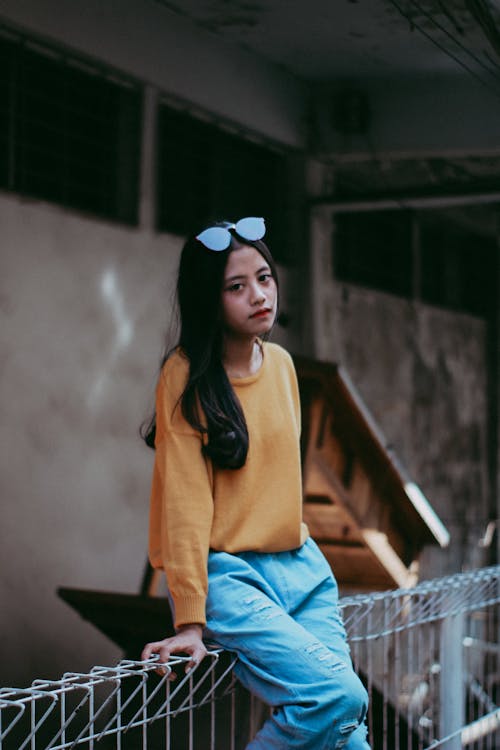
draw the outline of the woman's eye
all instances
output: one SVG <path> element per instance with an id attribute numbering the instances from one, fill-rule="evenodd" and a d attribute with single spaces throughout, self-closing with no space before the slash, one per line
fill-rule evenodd
<path id="1" fill-rule="evenodd" d="M 243 285 L 240 283 L 233 283 L 235 284 L 231 284 L 227 289 L 227 291 L 233 292 L 238 291 L 242 288 Z"/>
<path id="2" fill-rule="evenodd" d="M 266 274 L 261 274 L 259 277 L 259 282 L 262 283 L 267 283 L 272 277 L 273 276 L 269 273 L 264 273 Z"/>

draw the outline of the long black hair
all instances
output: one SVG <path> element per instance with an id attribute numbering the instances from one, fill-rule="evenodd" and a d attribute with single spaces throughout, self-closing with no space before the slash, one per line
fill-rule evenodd
<path id="1" fill-rule="evenodd" d="M 232 387 L 223 365 L 223 347 L 224 325 L 222 313 L 222 293 L 225 269 L 230 253 L 246 245 L 254 247 L 269 265 L 273 277 L 278 288 L 278 278 L 274 260 L 267 246 L 262 240 L 250 241 L 239 237 L 234 230 L 230 230 L 231 240 L 229 247 L 223 251 L 215 252 L 208 249 L 193 236 L 186 241 L 181 254 L 177 284 L 177 300 L 180 323 L 180 333 L 177 345 L 189 360 L 189 376 L 180 400 L 182 413 L 187 422 L 204 436 L 202 450 L 219 468 L 236 469 L 243 467 L 247 457 L 249 440 L 246 422 L 240 403 Z M 154 441 L 156 420 L 155 415 L 141 434 L 150 447 L 154 447 Z M 164 354 L 162 366 L 174 350 L 170 349 Z"/>

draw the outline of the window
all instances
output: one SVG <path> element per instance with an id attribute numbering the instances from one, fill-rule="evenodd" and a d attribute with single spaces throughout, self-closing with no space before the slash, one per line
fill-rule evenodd
<path id="1" fill-rule="evenodd" d="M 495 289 L 495 267 L 496 245 L 495 241 L 439 219 L 431 215 L 421 222 L 421 297 L 423 301 L 480 316 L 486 316 L 492 311 Z"/>
<path id="2" fill-rule="evenodd" d="M 56 51 L 13 39 L 0 38 L 0 185 L 7 189 L 131 224 L 137 223 L 141 97 L 140 88 L 132 81 L 110 79 L 104 71 L 63 56 Z"/>
<path id="3" fill-rule="evenodd" d="M 487 318 L 492 312 L 495 294 L 496 243 L 494 239 L 465 228 L 448 217 L 445 212 L 425 211 L 413 214 L 408 210 L 336 214 L 333 240 L 334 270 L 337 280 L 387 292 L 410 299 L 416 294 L 423 302 Z M 418 244 L 412 253 L 412 221 L 418 222 Z M 418 264 L 418 275 L 413 264 Z"/>
<path id="4" fill-rule="evenodd" d="M 262 216 L 266 218 L 268 232 L 266 237 L 277 260 L 284 260 L 287 254 L 284 216 L 285 212 L 286 158 L 268 147 L 248 141 L 240 136 L 228 133 L 212 124 L 201 121 L 189 115 L 162 104 L 159 109 L 158 157 L 157 225 L 159 230 L 185 235 L 210 221 L 223 218 L 236 219 L 250 215 Z"/>
<path id="5" fill-rule="evenodd" d="M 337 214 L 335 218 L 335 225 L 333 243 L 333 252 L 335 275 L 337 279 L 408 297 L 412 294 L 412 283 L 411 212 L 403 210 Z"/>

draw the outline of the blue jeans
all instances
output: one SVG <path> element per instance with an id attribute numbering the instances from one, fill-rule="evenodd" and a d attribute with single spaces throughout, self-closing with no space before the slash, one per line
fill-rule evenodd
<path id="1" fill-rule="evenodd" d="M 353 670 L 345 633 L 338 607 L 338 588 L 328 564 L 314 541 L 310 538 L 297 550 L 274 553 L 245 552 L 241 553 L 210 552 L 208 563 L 209 583 L 205 637 L 237 655 L 236 676 L 245 687 L 273 708 L 272 713 L 254 739 L 247 745 L 247 750 L 369 750 L 364 722 L 368 699 L 365 689 Z"/>

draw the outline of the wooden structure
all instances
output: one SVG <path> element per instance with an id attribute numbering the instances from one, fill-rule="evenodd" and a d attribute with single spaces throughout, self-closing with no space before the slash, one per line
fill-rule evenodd
<path id="1" fill-rule="evenodd" d="M 418 574 L 418 556 L 424 544 L 435 543 L 446 547 L 450 536 L 416 484 L 410 480 L 383 436 L 343 368 L 338 365 L 294 357 L 300 385 L 303 418 L 302 441 L 304 500 L 304 519 L 334 571 L 342 593 L 378 590 L 414 585 Z"/>
<path id="2" fill-rule="evenodd" d="M 412 585 L 416 580 L 418 555 L 423 545 L 430 543 L 448 544 L 448 534 L 419 489 L 405 474 L 343 369 L 333 364 L 295 357 L 302 403 L 302 442 L 305 521 L 335 572 L 342 593 L 387 589 Z M 122 648 L 126 654 L 137 656 L 142 644 L 173 629 L 166 600 L 155 595 L 161 594 L 163 574 L 153 570 L 147 565 L 140 594 L 134 595 L 60 588 L 59 595 Z"/>

